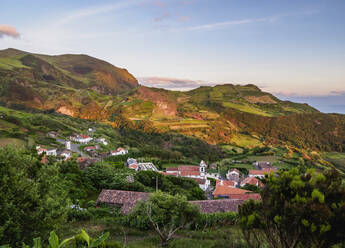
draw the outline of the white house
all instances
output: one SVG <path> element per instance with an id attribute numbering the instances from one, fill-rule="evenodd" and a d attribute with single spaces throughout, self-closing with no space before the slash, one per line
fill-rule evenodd
<path id="1" fill-rule="evenodd" d="M 69 150 L 65 150 L 61 152 L 60 155 L 61 157 L 65 158 L 66 161 L 68 159 L 71 158 L 72 154 Z"/>
<path id="2" fill-rule="evenodd" d="M 248 177 L 244 179 L 240 184 L 241 187 L 246 186 L 244 185 L 250 184 L 248 185 L 262 186 L 262 183 L 255 177 Z"/>
<path id="3" fill-rule="evenodd" d="M 262 170 L 249 170 L 249 175 L 247 176 L 252 177 L 264 178 L 265 176 L 265 174 L 270 174 L 272 171 L 274 174 L 275 170 L 276 169 L 266 169 Z"/>
<path id="4" fill-rule="evenodd" d="M 71 150 L 71 141 L 66 141 L 66 144 L 65 145 L 67 150 Z"/>
<path id="5" fill-rule="evenodd" d="M 47 150 L 46 155 L 51 156 L 57 156 L 57 149 L 49 149 L 51 150 Z"/>
<path id="6" fill-rule="evenodd" d="M 108 143 L 105 138 L 99 138 L 95 140 L 97 141 L 95 142 L 100 143 L 106 146 L 107 144 L 108 146 Z"/>
<path id="7" fill-rule="evenodd" d="M 210 185 L 210 180 L 197 178 L 193 178 L 193 180 L 194 180 L 198 183 L 200 188 L 204 191 L 206 191 Z"/>
<path id="8" fill-rule="evenodd" d="M 210 180 L 207 179 L 206 172 L 207 164 L 203 161 L 201 161 L 199 165 L 200 166 L 179 166 L 176 168 L 166 168 L 166 172 L 163 174 L 167 175 L 176 176 L 187 177 L 192 179 L 198 182 L 200 188 L 204 190 L 206 190 L 210 185 Z"/>
<path id="9" fill-rule="evenodd" d="M 82 135 L 73 136 L 72 135 L 70 139 L 76 142 L 77 142 L 81 143 L 86 144 L 93 140 L 93 138 L 91 138 L 91 137 L 87 135 L 81 134 Z"/>
<path id="10" fill-rule="evenodd" d="M 158 170 L 152 162 L 147 162 L 149 163 L 140 163 L 138 164 L 139 170 L 143 170 L 145 171 L 149 170 L 153 171 L 158 172 Z"/>
<path id="11" fill-rule="evenodd" d="M 115 156 L 128 154 L 128 150 L 127 150 L 123 148 L 118 148 L 117 150 L 113 151 L 110 152 L 111 156 Z"/>
<path id="12" fill-rule="evenodd" d="M 47 150 L 49 149 L 41 148 L 40 146 L 36 146 L 37 153 L 40 155 L 40 154 L 44 153 L 48 156 L 57 156 L 57 149 L 53 149 Z"/>
<path id="13" fill-rule="evenodd" d="M 137 171 L 139 170 L 139 167 L 136 159 L 132 158 L 128 158 L 127 160 L 127 164 L 129 169 L 133 169 Z"/>
<path id="14" fill-rule="evenodd" d="M 237 169 L 232 169 L 230 170 L 229 170 L 227 174 L 226 175 L 226 176 L 228 180 L 232 180 L 237 182 L 239 181 L 240 171 Z"/>

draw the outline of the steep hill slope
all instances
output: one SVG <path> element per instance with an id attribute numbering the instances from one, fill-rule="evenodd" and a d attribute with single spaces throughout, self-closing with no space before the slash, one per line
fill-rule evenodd
<path id="1" fill-rule="evenodd" d="M 61 107 L 61 112 L 68 111 L 65 106 L 78 109 L 83 106 L 93 102 L 93 98 L 100 98 L 104 99 L 108 96 L 112 97 L 137 87 L 138 83 L 136 79 L 124 69 L 118 68 L 106 62 L 84 55 L 70 55 L 52 56 L 33 54 L 13 49 L 0 50 L 0 77 L 1 83 L 0 96 L 2 101 L 16 103 L 24 104 L 28 106 L 43 109 L 47 109 L 51 108 L 57 110 Z"/>
<path id="2" fill-rule="evenodd" d="M 306 104 L 300 104 L 281 100 L 266 92 L 261 91 L 256 85 L 220 85 L 213 87 L 203 87 L 187 92 L 180 92 L 139 86 L 136 79 L 124 69 L 119 69 L 106 62 L 84 55 L 69 55 L 51 56 L 34 54 L 12 49 L 0 51 L 0 102 L 6 106 L 22 106 L 44 110 L 49 110 L 80 118 L 98 120 L 112 125 L 116 127 L 127 127 L 152 132 L 175 132 L 188 136 L 193 136 L 213 144 L 223 143 L 246 147 L 253 147 L 265 144 L 288 143 L 292 145 L 323 150 L 334 150 L 341 151 L 345 150 L 345 116 L 324 114 Z"/>

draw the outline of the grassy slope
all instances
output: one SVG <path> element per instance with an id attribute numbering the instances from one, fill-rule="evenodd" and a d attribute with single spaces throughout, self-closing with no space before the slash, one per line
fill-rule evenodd
<path id="1" fill-rule="evenodd" d="M 316 149 L 327 150 L 342 150 L 344 137 L 342 130 L 345 117 L 337 116 L 323 115 L 308 105 L 282 101 L 270 94 L 262 91 L 254 85 L 220 85 L 213 87 L 203 87 L 187 92 L 176 92 L 153 88 L 141 87 L 133 89 L 136 85 L 136 81 L 127 71 L 113 66 L 107 63 L 85 55 L 70 55 L 52 56 L 32 54 L 12 49 L 0 51 L 0 101 L 10 104 L 22 104 L 30 107 L 42 109 L 53 109 L 58 112 L 86 119 L 110 122 L 115 126 L 128 125 L 134 128 L 138 127 L 138 122 L 145 121 L 145 127 L 153 128 L 160 132 L 173 131 L 187 136 L 196 137 L 212 144 L 223 143 L 246 147 L 254 147 L 269 141 L 270 143 L 279 141 L 286 142 L 299 146 L 305 145 Z M 313 120 L 306 113 L 321 119 L 321 132 L 312 131 Z M 319 136 L 326 131 L 339 133 L 335 143 L 329 133 L 327 139 Z M 292 134 L 293 129 L 295 137 L 286 137 L 284 127 Z"/>

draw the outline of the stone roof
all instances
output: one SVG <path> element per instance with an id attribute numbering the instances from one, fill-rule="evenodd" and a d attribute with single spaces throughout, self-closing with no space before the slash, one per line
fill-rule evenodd
<path id="1" fill-rule="evenodd" d="M 148 200 L 149 198 L 149 193 L 143 192 L 128 191 L 116 190 L 109 190 L 103 189 L 99 196 L 98 195 L 97 203 L 104 203 L 114 205 L 121 206 L 121 213 L 126 214 L 128 214 L 136 204 L 139 200 Z"/>
<path id="2" fill-rule="evenodd" d="M 202 213 L 206 213 L 209 214 L 219 212 L 237 212 L 238 210 L 238 205 L 240 205 L 244 202 L 243 200 L 225 199 L 220 199 L 218 200 L 211 200 L 193 201 L 189 202 L 196 205 L 197 205 Z"/>
<path id="3" fill-rule="evenodd" d="M 134 207 L 140 200 L 144 200 L 144 201 L 149 199 L 149 193 L 143 192 L 126 191 L 118 190 L 109 190 L 103 189 L 98 198 L 96 203 L 104 203 L 121 207 L 121 213 L 125 214 L 129 214 Z M 228 199 L 210 200 L 192 201 L 189 202 L 198 206 L 201 212 L 205 213 L 228 212 L 232 211 L 237 213 L 238 209 L 238 205 L 241 205 L 245 200 L 252 199 L 260 199 L 260 194 L 243 194 L 243 199 Z"/>

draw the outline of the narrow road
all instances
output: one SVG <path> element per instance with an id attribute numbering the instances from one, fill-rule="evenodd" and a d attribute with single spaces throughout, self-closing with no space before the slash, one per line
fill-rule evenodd
<path id="1" fill-rule="evenodd" d="M 75 152 L 81 155 L 81 157 L 89 157 L 87 156 L 83 153 L 83 152 L 79 150 L 79 147 L 82 145 L 74 143 L 71 142 L 71 151 L 74 152 Z M 62 139 L 58 138 L 55 139 L 60 143 L 64 145 L 66 144 L 66 141 Z"/>

